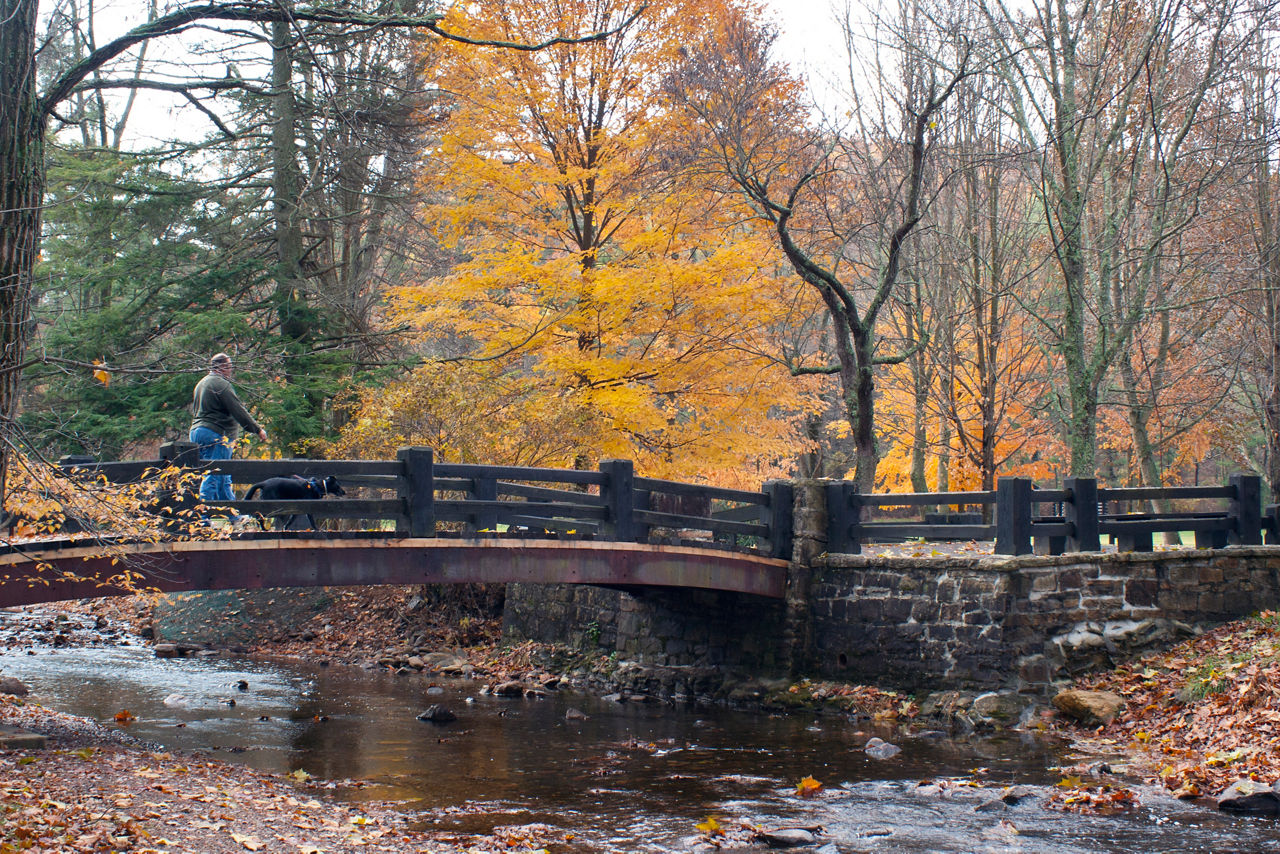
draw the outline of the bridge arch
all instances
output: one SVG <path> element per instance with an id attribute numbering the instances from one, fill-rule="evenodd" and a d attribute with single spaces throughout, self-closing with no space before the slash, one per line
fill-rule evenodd
<path id="1" fill-rule="evenodd" d="M 788 562 L 757 555 L 680 546 L 609 542 L 383 537 L 337 538 L 330 536 L 150 543 L 115 544 L 106 557 L 100 544 L 67 542 L 29 545 L 0 554 L 0 607 L 127 594 L 133 591 L 108 581 L 126 568 L 138 574 L 138 586 L 163 592 L 290 587 L 427 584 L 481 582 L 502 583 L 584 584 L 619 587 L 665 587 L 704 589 L 780 598 L 784 593 Z"/>

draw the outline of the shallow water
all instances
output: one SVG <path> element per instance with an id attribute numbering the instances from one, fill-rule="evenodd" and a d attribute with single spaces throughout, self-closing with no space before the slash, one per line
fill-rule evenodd
<path id="1" fill-rule="evenodd" d="M 392 800 L 423 825 L 463 832 L 484 832 L 495 826 L 542 822 L 574 831 L 577 840 L 559 851 L 671 852 L 689 850 L 705 817 L 716 816 L 722 824 L 821 825 L 824 853 L 875 851 L 936 852 L 1212 852 L 1280 850 L 1280 824 L 1228 817 L 1202 805 L 1180 803 L 1155 790 L 1143 790 L 1143 808 L 1128 816 L 1084 817 L 1045 810 L 1036 796 L 1010 807 L 975 809 L 998 796 L 1000 785 L 1050 786 L 1060 778 L 1050 769 L 1064 760 L 1052 745 L 1028 736 L 966 739 L 872 731 L 842 718 L 778 717 L 640 703 L 619 704 L 560 691 L 545 699 L 509 699 L 479 694 L 479 683 L 340 668 L 316 668 L 234 659 L 159 659 L 137 642 L 61 648 L 33 642 L 33 628 L 49 618 L 0 611 L 0 672 L 26 681 L 38 703 L 115 726 L 114 714 L 126 709 L 138 718 L 128 729 L 133 736 L 172 749 L 193 750 L 270 771 L 302 770 L 331 784 L 338 798 Z M 987 789 L 958 787 L 950 797 L 920 794 L 920 781 L 947 778 L 983 781 Z M 898 743 L 904 751 L 890 760 L 871 760 L 861 748 L 871 733 Z M 454 710 L 459 720 L 444 726 L 420 722 L 414 716 L 434 702 Z M 809 774 L 825 784 L 824 792 L 809 801 L 795 797 L 795 783 Z M 586 713 L 585 721 L 565 717 L 570 708 Z"/>

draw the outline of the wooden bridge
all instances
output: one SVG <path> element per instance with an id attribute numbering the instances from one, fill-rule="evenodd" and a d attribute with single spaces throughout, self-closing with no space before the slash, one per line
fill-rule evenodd
<path id="1" fill-rule="evenodd" d="M 212 541 L 175 538 L 156 543 L 111 542 L 111 531 L 96 532 L 96 539 L 16 544 L 0 549 L 0 606 L 124 593 L 101 583 L 127 565 L 140 586 L 166 591 L 302 586 L 471 582 L 528 582 L 696 588 L 778 598 L 784 596 L 797 498 L 792 481 L 769 481 L 759 493 L 635 476 L 631 461 L 604 460 L 595 471 L 440 463 L 429 448 L 402 448 L 394 461 L 236 460 L 202 463 L 189 442 L 163 445 L 159 460 L 108 462 L 64 457 L 66 470 L 119 483 L 138 481 L 151 470 L 170 465 L 229 475 L 242 487 L 275 476 L 336 477 L 348 495 L 308 501 L 237 501 L 205 506 L 203 512 L 281 517 L 296 513 L 339 522 L 336 530 L 242 532 Z M 1200 548 L 1275 542 L 1278 512 L 1261 508 L 1259 478 L 1236 475 L 1224 486 L 1102 490 L 1092 479 L 1068 479 L 1060 489 L 1038 489 L 1027 479 L 1003 478 L 995 491 L 874 495 L 858 493 L 847 481 L 824 485 L 825 551 L 854 555 L 867 542 L 891 540 L 994 540 L 994 552 L 1007 555 L 1099 551 L 1105 536 L 1117 550 L 1151 551 L 1153 532 L 1192 532 Z M 1152 511 L 1150 501 L 1176 503 L 1179 510 Z M 170 504 L 194 506 L 195 497 L 176 495 Z"/>
<path id="2" fill-rule="evenodd" d="M 229 476 L 244 485 L 279 476 L 336 477 L 348 495 L 308 501 L 241 501 L 206 505 L 205 512 L 280 518 L 295 514 L 342 521 L 340 530 L 239 532 L 221 540 L 176 540 L 150 543 L 113 542 L 108 531 L 95 538 L 10 545 L 0 551 L 0 607 L 127 593 L 119 584 L 101 584 L 127 566 L 138 586 L 164 592 L 275 587 L 472 582 L 526 582 L 697 588 L 782 598 L 790 549 L 792 500 L 790 483 L 775 482 L 755 492 L 636 477 L 630 461 L 604 461 L 597 471 L 437 463 L 430 448 L 404 448 L 393 461 L 233 460 L 201 464 L 189 442 L 163 446 L 161 459 L 100 463 L 81 458 L 64 458 L 65 469 L 121 483 L 139 480 L 160 466 L 180 465 Z M 191 512 L 195 498 L 175 495 L 172 504 Z"/>

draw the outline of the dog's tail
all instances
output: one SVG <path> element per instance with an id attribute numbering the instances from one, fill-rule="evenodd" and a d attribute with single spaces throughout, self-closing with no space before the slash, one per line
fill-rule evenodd
<path id="1" fill-rule="evenodd" d="M 250 487 L 246 492 L 242 500 L 251 500 L 255 494 L 262 489 L 262 483 L 251 485 Z"/>

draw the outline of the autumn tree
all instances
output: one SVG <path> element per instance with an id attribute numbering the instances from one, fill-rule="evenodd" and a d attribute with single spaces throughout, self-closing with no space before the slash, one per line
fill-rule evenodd
<path id="1" fill-rule="evenodd" d="M 989 43 L 999 49 L 998 68 L 1010 91 L 1011 117 L 1025 146 L 1037 153 L 1036 193 L 1051 241 L 1050 255 L 1057 277 L 1054 299 L 1044 303 L 1038 314 L 1049 346 L 1061 365 L 1067 400 L 1063 417 L 1070 447 L 1070 473 L 1087 477 L 1095 474 L 1100 407 L 1113 371 L 1125 357 L 1137 329 L 1165 298 L 1163 260 L 1175 239 L 1196 215 L 1196 197 L 1207 191 L 1212 175 L 1193 140 L 1207 101 L 1224 80 L 1241 29 L 1253 26 L 1260 9 L 1247 2 L 1224 0 L 1195 6 L 1121 1 L 1085 4 L 1035 3 L 1026 13 L 996 0 L 979 4 L 988 22 Z"/>
<path id="2" fill-rule="evenodd" d="M 561 423 L 571 441 L 560 462 L 584 465 L 599 457 L 632 456 L 645 472 L 722 478 L 748 464 L 757 480 L 798 449 L 792 419 L 802 406 L 802 392 L 752 345 L 788 307 L 773 292 L 775 264 L 770 243 L 711 190 L 681 178 L 685 166 L 671 140 L 681 138 L 684 116 L 670 108 L 660 86 L 682 62 L 688 46 L 746 11 L 718 0 L 669 0 L 650 4 L 633 25 L 621 28 L 641 7 L 630 0 L 575 0 L 551 7 L 528 0 L 488 0 L 466 9 L 468 29 L 491 40 L 540 41 L 611 29 L 617 34 L 588 45 L 567 45 L 529 54 L 459 49 L 442 58 L 437 83 L 449 93 L 450 120 L 432 154 L 428 186 L 446 188 L 449 197 L 424 209 L 423 217 L 461 261 L 446 275 L 400 291 L 401 319 L 420 329 L 424 354 L 474 374 L 478 364 L 500 364 L 504 385 L 537 391 L 545 415 L 534 422 Z M 470 405 L 443 397 L 428 406 Z"/>
<path id="3" fill-rule="evenodd" d="M 120 62 L 139 61 L 141 47 L 155 38 L 178 35 L 194 28 L 245 25 L 276 27 L 279 44 L 285 40 L 280 29 L 312 25 L 378 32 L 387 29 L 418 29 L 448 40 L 473 43 L 468 37 L 440 28 L 440 14 L 410 15 L 395 6 L 366 11 L 348 7 L 298 6 L 252 2 L 214 2 L 189 6 L 157 16 L 77 58 L 70 66 L 41 84 L 36 75 L 37 0 L 3 0 L 0 4 L 0 441 L 0 494 L 4 493 L 3 470 L 9 449 L 16 439 L 15 418 L 21 372 L 28 356 L 35 263 L 38 258 L 45 176 L 45 141 L 50 122 L 62 105 L 102 70 Z M 242 85 L 233 79 L 229 82 L 201 81 L 191 89 Z M 497 47 L 526 50 L 544 46 L 506 43 Z M 284 100 L 287 94 L 278 88 L 273 95 Z M 291 199 L 279 199 L 282 205 L 294 204 Z"/>
<path id="4" fill-rule="evenodd" d="M 854 98 L 857 121 L 848 133 L 832 128 L 806 130 L 803 104 L 786 97 L 786 73 L 769 59 L 769 34 L 743 29 L 718 44 L 695 52 L 678 87 L 684 107 L 703 124 L 705 160 L 731 181 L 757 217 L 770 225 L 775 241 L 802 282 L 819 296 L 828 316 L 831 339 L 829 362 L 798 364 L 791 369 L 797 374 L 838 376 L 844 415 L 850 424 L 856 461 L 854 478 L 864 491 L 874 487 L 877 458 L 875 435 L 876 373 L 882 366 L 901 362 L 911 351 L 883 352 L 878 327 L 881 313 L 899 283 L 906 247 L 928 204 L 925 186 L 927 163 L 934 150 L 936 116 L 967 72 L 968 48 L 962 44 L 958 55 L 948 50 L 952 42 L 923 40 L 928 24 L 909 16 L 920 29 L 909 36 L 899 27 L 887 27 L 894 59 L 879 66 L 898 68 L 900 78 L 874 77 L 865 101 Z"/>

